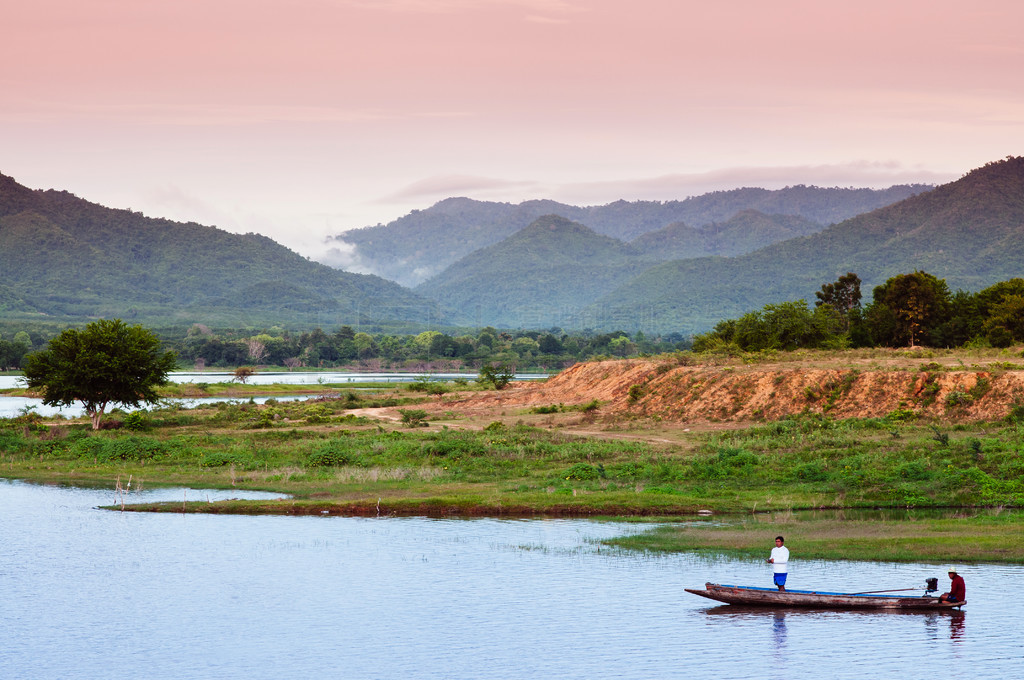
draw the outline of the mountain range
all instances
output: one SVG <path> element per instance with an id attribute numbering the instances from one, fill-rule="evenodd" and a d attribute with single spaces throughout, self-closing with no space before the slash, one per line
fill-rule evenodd
<path id="1" fill-rule="evenodd" d="M 812 300 L 821 286 L 852 270 L 860 276 L 866 302 L 872 289 L 894 275 L 921 270 L 945 279 L 950 289 L 975 291 L 1006 279 L 1024 276 L 1024 157 L 1011 157 L 975 170 L 958 180 L 884 208 L 852 218 L 816 234 L 780 242 L 740 257 L 677 260 L 657 265 L 581 310 L 581 317 L 615 314 L 625 319 L 642 304 L 648 329 L 657 331 L 661 325 L 682 332 L 701 332 L 722 318 L 734 318 L 770 303 L 800 299 Z"/>
<path id="2" fill-rule="evenodd" d="M 921 269 L 946 280 L 951 289 L 974 290 L 1024 274 L 1024 158 L 1010 157 L 969 172 L 956 181 L 938 187 L 904 186 L 883 191 L 797 187 L 775 191 L 743 189 L 673 202 L 619 202 L 587 209 L 536 200 L 515 206 L 452 198 L 390 224 L 343 235 L 348 246 L 373 252 L 396 269 L 416 265 L 420 281 L 413 291 L 378 276 L 339 271 L 309 260 L 260 235 L 234 235 L 215 228 L 149 218 L 135 212 L 105 208 L 60 191 L 33 191 L 0 174 L 0 319 L 39 318 L 75 321 L 101 316 L 228 325 L 331 325 L 384 322 L 434 325 L 643 331 L 649 334 L 705 332 L 723 318 L 734 318 L 770 303 L 814 298 L 814 292 L 850 270 L 861 277 L 866 302 L 872 287 L 895 275 Z M 861 205 L 875 206 L 838 220 Z"/>
<path id="3" fill-rule="evenodd" d="M 800 185 L 777 190 L 749 188 L 713 192 L 679 201 L 618 201 L 601 206 L 579 207 L 548 200 L 533 200 L 515 204 L 478 201 L 466 198 L 449 198 L 423 210 L 417 210 L 388 224 L 347 231 L 333 238 L 334 250 L 347 267 L 377 274 L 409 287 L 419 285 L 470 253 L 502 241 L 542 216 L 554 214 L 585 225 L 597 233 L 627 242 L 658 230 L 691 228 L 702 233 L 703 247 L 695 242 L 678 256 L 731 255 L 754 250 L 784 238 L 820 230 L 833 223 L 890 204 L 932 188 L 928 185 L 898 185 L 882 190 L 858 188 L 825 188 Z M 803 219 L 797 233 L 765 232 L 764 215 Z M 750 228 L 746 221 L 751 219 L 763 222 Z"/>
<path id="4" fill-rule="evenodd" d="M 436 301 L 459 323 L 517 326 L 639 330 L 649 333 L 694 333 L 706 331 L 722 318 L 734 318 L 770 303 L 801 299 L 813 300 L 816 291 L 850 270 L 861 276 L 866 302 L 872 287 L 897 274 L 921 269 L 946 280 L 951 289 L 974 290 L 1024 274 L 1024 159 L 1011 157 L 975 170 L 956 181 L 848 219 L 817 232 L 799 220 L 781 220 L 791 231 L 810 231 L 737 256 L 692 257 L 708 250 L 703 237 L 723 230 L 689 230 L 678 225 L 644 235 L 615 249 L 594 231 L 568 221 L 543 218 L 544 229 L 531 229 L 471 254 L 415 289 Z M 745 210 L 732 221 L 779 224 L 781 219 Z M 576 252 L 609 253 L 607 261 L 571 257 Z M 752 230 L 748 226 L 720 242 L 734 245 Z M 560 258 L 547 253 L 560 250 Z"/>
<path id="5" fill-rule="evenodd" d="M 307 259 L 264 236 L 255 234 L 235 235 L 213 227 L 149 218 L 133 211 L 106 208 L 63 191 L 27 189 L 8 176 L 0 175 L 0 318 L 76 321 L 99 317 L 117 317 L 159 323 L 215 323 L 235 326 L 289 324 L 310 326 L 363 321 L 423 321 L 430 318 L 434 304 L 395 283 L 375 276 L 344 272 Z"/>

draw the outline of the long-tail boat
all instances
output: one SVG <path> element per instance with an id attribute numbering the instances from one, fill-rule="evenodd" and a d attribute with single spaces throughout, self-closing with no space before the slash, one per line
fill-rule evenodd
<path id="1" fill-rule="evenodd" d="M 856 593 L 843 593 L 801 590 L 788 590 L 782 591 L 772 588 L 714 584 L 709 582 L 705 584 L 705 590 L 685 589 L 689 593 L 728 604 L 785 608 L 854 609 L 948 610 L 961 608 L 967 602 L 944 602 L 927 590 L 924 595 L 914 596 L 887 594 L 894 591 L 879 591 Z"/>

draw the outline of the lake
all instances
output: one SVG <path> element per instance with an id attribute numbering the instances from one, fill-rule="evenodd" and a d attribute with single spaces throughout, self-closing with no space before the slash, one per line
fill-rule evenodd
<path id="1" fill-rule="evenodd" d="M 1024 568 L 1015 566 L 962 566 L 970 601 L 962 613 L 780 612 L 735 609 L 682 592 L 709 582 L 769 585 L 771 568 L 761 562 L 703 558 L 690 554 L 651 556 L 605 549 L 597 541 L 643 528 L 582 520 L 435 520 L 415 518 L 264 517 L 127 513 L 95 509 L 118 501 L 114 491 L 34 485 L 0 479 L 0 677 L 25 680 L 64 678 L 421 678 L 425 679 L 552 678 L 1018 678 L 1024 650 L 1024 622 L 1012 597 L 1024 587 Z M 851 591 L 915 587 L 932 575 L 947 583 L 944 565 L 800 561 L 798 545 L 792 545 L 791 587 Z M 215 499 L 240 493 L 143 489 L 133 499 Z"/>
<path id="2" fill-rule="evenodd" d="M 247 384 L 258 385 L 279 384 L 294 385 L 342 384 L 349 383 L 406 383 L 425 378 L 434 381 L 450 381 L 458 379 L 474 380 L 477 375 L 464 373 L 368 373 L 346 372 L 267 372 L 255 374 L 247 379 Z M 61 409 L 43 404 L 41 399 L 0 395 L 0 418 L 13 418 L 29 407 L 37 414 L 47 417 L 59 414 L 70 418 L 82 416 L 84 411 L 80 402 Z M 173 372 L 168 377 L 172 383 L 204 383 L 211 384 L 232 382 L 234 374 L 230 372 Z M 189 407 L 222 401 L 239 401 L 235 398 L 201 398 L 191 399 L 169 400 Z M 0 389 L 11 389 L 25 386 L 20 376 L 0 376 Z M 521 373 L 516 375 L 516 380 L 536 380 L 548 377 L 544 374 Z M 278 401 L 308 399 L 311 395 L 274 395 Z M 253 399 L 257 403 L 263 403 L 268 397 Z"/>

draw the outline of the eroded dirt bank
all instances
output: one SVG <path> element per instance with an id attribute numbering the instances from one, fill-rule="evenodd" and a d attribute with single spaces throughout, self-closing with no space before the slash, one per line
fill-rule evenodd
<path id="1" fill-rule="evenodd" d="M 692 366 L 669 360 L 630 360 L 580 363 L 541 384 L 515 384 L 511 389 L 447 403 L 447 408 L 467 411 L 563 404 L 568 406 L 600 401 L 600 414 L 658 418 L 665 421 L 693 423 L 772 420 L 806 412 L 821 413 L 837 418 L 881 417 L 903 410 L 947 422 L 1001 419 L 1017 405 L 1024 404 L 1024 370 L 987 367 L 973 369 L 949 367 L 927 362 L 896 368 L 829 368 L 821 365 L 767 364 L 748 366 Z"/>

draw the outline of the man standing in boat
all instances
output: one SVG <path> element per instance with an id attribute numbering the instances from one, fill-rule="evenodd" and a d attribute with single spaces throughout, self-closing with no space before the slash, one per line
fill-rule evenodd
<path id="1" fill-rule="evenodd" d="M 779 591 L 785 591 L 785 585 L 787 577 L 787 567 L 789 555 L 788 548 L 784 547 L 784 537 L 780 535 L 776 537 L 775 542 L 776 547 L 771 550 L 771 555 L 767 562 L 773 564 L 774 578 L 774 583 L 778 588 Z"/>
<path id="2" fill-rule="evenodd" d="M 948 575 L 951 580 L 951 586 L 950 591 L 941 595 L 939 599 L 940 602 L 965 602 L 965 580 L 958 574 L 955 566 L 949 566 Z"/>

